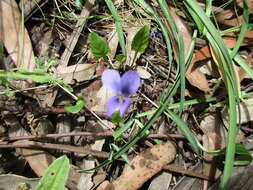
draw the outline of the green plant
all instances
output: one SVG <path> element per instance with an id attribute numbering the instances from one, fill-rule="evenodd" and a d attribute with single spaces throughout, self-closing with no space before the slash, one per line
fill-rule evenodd
<path id="1" fill-rule="evenodd" d="M 38 186 L 37 184 L 36 190 L 63 190 L 67 181 L 70 168 L 70 166 L 69 159 L 65 155 L 57 159 L 48 167 L 43 176 L 40 180 Z"/>
<path id="2" fill-rule="evenodd" d="M 8 87 L 12 84 L 8 81 L 8 78 L 15 79 L 19 79 L 26 80 L 28 79 L 33 81 L 37 83 L 42 83 L 40 84 L 48 83 L 59 87 L 62 89 L 72 97 L 77 103 L 74 105 L 66 105 L 66 110 L 72 113 L 76 113 L 80 111 L 83 108 L 84 104 L 84 99 L 81 97 L 77 97 L 72 93 L 73 89 L 69 85 L 65 83 L 54 75 L 51 70 L 52 65 L 54 64 L 54 60 L 53 59 L 46 61 L 44 65 L 40 62 L 41 61 L 37 59 L 35 60 L 36 66 L 36 68 L 31 72 L 24 68 L 16 68 L 11 71 L 12 72 L 7 72 L 3 70 L 0 70 L 0 84 L 6 86 L 7 90 L 7 94 L 5 95 L 9 95 L 11 91 Z"/>

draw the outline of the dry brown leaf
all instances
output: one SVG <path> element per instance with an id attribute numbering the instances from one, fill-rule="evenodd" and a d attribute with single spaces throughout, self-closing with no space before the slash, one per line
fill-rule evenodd
<path id="1" fill-rule="evenodd" d="M 240 112 L 238 110 L 237 114 L 238 114 L 237 118 L 240 118 L 240 119 L 241 120 L 237 119 L 237 124 L 243 124 L 248 122 L 252 122 L 253 120 L 253 98 L 248 98 L 250 99 L 245 99 L 245 102 L 242 102 L 239 104 Z M 224 122 L 226 126 L 228 126 L 228 122 L 229 118 L 228 108 L 225 108 L 222 112 L 222 116 L 223 122 Z M 240 113 L 240 117 L 239 116 Z"/>
<path id="2" fill-rule="evenodd" d="M 194 86 L 205 92 L 209 92 L 211 89 L 209 88 L 208 81 L 205 75 L 205 74 L 202 73 L 199 67 L 199 64 L 198 66 L 196 61 L 195 63 L 195 58 L 193 58 L 193 60 L 190 64 L 186 73 L 186 77 L 189 82 Z"/>
<path id="3" fill-rule="evenodd" d="M 142 66 L 137 66 L 137 72 L 140 77 L 140 78 L 145 79 L 149 79 L 152 75 L 148 72 L 146 68 Z"/>
<path id="4" fill-rule="evenodd" d="M 182 34 L 184 42 L 184 48 L 185 58 L 188 55 L 189 51 L 192 41 L 192 33 L 190 29 L 177 13 L 177 10 L 175 8 L 171 7 L 170 10 L 172 16 L 175 22 L 178 29 Z"/>
<path id="5" fill-rule="evenodd" d="M 129 23 L 125 23 L 124 29 L 127 35 L 126 40 L 126 48 L 127 54 L 126 61 L 125 65 L 131 66 L 132 62 L 134 58 L 135 52 L 131 50 L 131 44 L 136 33 L 140 30 L 143 25 L 143 24 L 136 22 L 133 22 Z M 140 55 L 140 53 L 137 54 L 137 60 Z"/>
<path id="6" fill-rule="evenodd" d="M 115 190 L 114 186 L 113 185 L 113 184 L 108 181 L 103 181 L 105 182 L 101 183 L 97 189 L 98 190 Z"/>
<path id="7" fill-rule="evenodd" d="M 110 55 L 109 55 L 112 60 L 114 57 L 115 57 L 118 45 L 119 42 L 117 33 L 115 27 L 110 33 L 108 36 L 109 36 L 108 39 L 108 44 L 111 51 Z"/>
<path id="8" fill-rule="evenodd" d="M 33 170 L 38 176 L 42 176 L 44 172 L 55 158 L 51 155 L 46 152 L 47 151 L 29 149 L 21 148 L 16 148 L 16 151 L 24 157 L 29 164 L 30 166 Z M 10 118 L 6 118 L 5 121 L 6 125 L 11 126 L 11 127 L 8 134 L 9 134 L 9 137 L 22 136 L 29 136 L 29 133 L 24 130 L 18 120 L 14 117 L 8 117 Z"/>
<path id="9" fill-rule="evenodd" d="M 55 159 L 55 157 L 45 151 L 41 150 L 36 150 L 23 148 L 19 148 L 18 151 L 22 156 L 29 164 L 32 169 L 39 177 L 42 176 L 48 167 Z"/>
<path id="10" fill-rule="evenodd" d="M 164 171 L 160 173 L 158 174 L 160 175 L 155 176 L 153 180 L 152 178 L 152 181 L 149 186 L 148 190 L 165 190 L 169 189 L 173 175 L 171 173 Z"/>
<path id="11" fill-rule="evenodd" d="M 249 12 L 253 13 L 253 0 L 246 0 L 247 4 L 249 8 Z M 239 7 L 243 8 L 243 1 L 241 0 L 236 0 L 237 3 Z"/>
<path id="12" fill-rule="evenodd" d="M 205 92 L 209 92 L 211 90 L 208 85 L 208 79 L 207 81 L 205 74 L 201 71 L 200 67 L 204 64 L 199 64 L 202 62 L 206 61 L 212 57 L 212 54 L 210 50 L 209 46 L 205 46 L 199 50 L 195 53 L 193 58 L 190 64 L 186 73 L 186 77 L 187 79 L 191 84 L 192 85 L 200 89 Z M 229 37 L 222 39 L 225 41 L 224 42 L 228 48 L 233 48 L 236 42 L 235 34 L 230 32 Z M 241 46 L 245 46 L 249 44 L 250 42 L 245 39 Z M 253 38 L 252 33 L 248 32 L 246 33 L 247 38 Z M 212 72 L 215 73 L 217 72 Z"/>
<path id="13" fill-rule="evenodd" d="M 81 34 L 83 29 L 87 22 L 87 19 L 78 19 L 78 21 L 75 26 L 74 30 L 72 33 L 70 38 L 67 42 L 66 48 L 61 57 L 60 65 L 58 66 L 62 67 L 66 67 L 67 66 L 73 51 L 76 45 L 80 35 Z M 95 0 L 87 0 L 86 2 L 85 0 L 85 5 L 83 7 L 82 11 L 80 15 L 80 18 L 84 18 L 89 16 L 93 6 L 94 6 Z"/>
<path id="14" fill-rule="evenodd" d="M 222 122 L 217 114 L 213 115 L 209 115 L 202 120 L 200 124 L 200 127 L 204 133 L 203 138 L 203 145 L 206 149 L 211 150 L 216 150 L 224 148 L 226 145 L 226 139 L 227 133 L 225 128 L 223 127 Z M 213 154 L 204 153 L 204 157 L 206 161 L 206 162 L 203 163 L 203 173 L 204 175 L 212 177 L 216 179 L 221 175 L 221 172 L 217 165 L 218 159 L 217 161 L 217 156 L 211 155 Z M 205 187 L 209 186 L 209 182 L 205 180 L 204 184 L 204 188 Z"/>
<path id="15" fill-rule="evenodd" d="M 28 186 L 27 189 L 31 190 L 36 188 L 37 184 L 38 184 L 40 179 L 38 178 L 25 178 L 27 177 L 12 174 L 9 174 L 5 175 L 0 175 L 0 181 L 1 189 L 4 190 L 17 190 L 21 188 L 18 188 L 20 184 L 26 184 Z"/>
<path id="16" fill-rule="evenodd" d="M 5 47 L 17 67 L 21 68 L 25 68 L 29 70 L 29 71 L 33 71 L 33 70 L 35 66 L 34 59 L 34 55 L 30 39 L 27 31 L 24 27 L 23 33 L 22 30 L 22 25 L 20 13 L 18 6 L 15 0 L 1 0 L 0 3 L 0 17 L 1 21 L 0 30 L 1 35 L 0 36 L 0 41 L 3 41 Z"/>
<path id="17" fill-rule="evenodd" d="M 79 65 L 74 65 L 65 67 L 61 67 L 61 66 L 57 68 L 57 75 L 65 82 L 70 84 L 74 82 L 75 79 L 78 83 L 79 82 L 92 79 L 92 76 L 93 78 L 95 72 L 96 66 L 95 64 L 77 64 Z"/>
<path id="18" fill-rule="evenodd" d="M 117 180 L 113 182 L 114 188 L 116 190 L 136 190 L 140 187 L 149 179 L 161 170 L 164 166 L 173 161 L 176 155 L 176 150 L 175 146 L 172 142 L 168 141 L 168 142 L 158 145 L 154 145 L 153 147 L 146 150 L 138 155 L 132 160 L 132 164 L 131 166 L 127 165 L 124 169 L 123 173 L 122 174 Z"/>

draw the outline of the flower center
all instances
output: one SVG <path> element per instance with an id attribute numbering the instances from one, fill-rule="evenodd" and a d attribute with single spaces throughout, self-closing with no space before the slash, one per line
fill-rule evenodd
<path id="1" fill-rule="evenodd" d="M 117 96 L 119 97 L 119 104 L 123 104 L 125 99 L 125 97 L 126 96 L 122 95 Z"/>

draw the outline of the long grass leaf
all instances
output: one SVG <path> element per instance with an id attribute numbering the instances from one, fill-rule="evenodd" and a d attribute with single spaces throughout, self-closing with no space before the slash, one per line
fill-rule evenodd
<path id="1" fill-rule="evenodd" d="M 242 22 L 240 33 L 235 45 L 231 53 L 230 52 L 231 58 L 234 58 L 238 51 L 247 31 L 249 22 L 249 11 L 247 3 L 245 0 L 243 0 L 244 4 L 243 13 L 243 24 Z"/>
<path id="2" fill-rule="evenodd" d="M 105 0 L 106 3 L 109 9 L 113 16 L 115 23 L 117 33 L 120 45 L 121 48 L 124 55 L 126 55 L 126 48 L 124 35 L 121 19 L 118 13 L 116 8 L 113 3 L 112 0 Z"/>
<path id="3" fill-rule="evenodd" d="M 237 113 L 236 106 L 239 101 L 239 94 L 238 90 L 237 81 L 234 70 L 232 64 L 232 60 L 229 53 L 227 48 L 224 43 L 219 33 L 210 20 L 205 14 L 205 13 L 199 6 L 196 1 L 192 0 L 185 0 L 185 4 L 188 10 L 191 10 L 191 12 L 195 12 L 195 16 L 198 15 L 194 18 L 196 22 L 202 22 L 208 31 L 206 36 L 214 52 L 218 59 L 221 63 L 224 81 L 227 88 L 228 93 L 229 107 L 230 117 L 229 121 L 228 142 L 226 151 L 226 155 L 224 171 L 221 182 L 219 188 L 222 189 L 228 189 L 229 187 L 233 164 L 235 151 L 235 139 L 237 135 Z"/>
<path id="4" fill-rule="evenodd" d="M 174 54 L 178 55 L 178 65 L 180 73 L 180 100 L 181 104 L 180 109 L 180 113 L 182 112 L 185 99 L 185 62 L 184 43 L 183 35 L 181 32 L 177 27 L 177 26 L 171 14 L 170 13 L 169 8 L 165 0 L 160 0 L 158 1 L 162 11 L 164 14 L 168 22 L 173 36 L 175 41 L 176 43 L 176 51 L 178 51 Z"/>

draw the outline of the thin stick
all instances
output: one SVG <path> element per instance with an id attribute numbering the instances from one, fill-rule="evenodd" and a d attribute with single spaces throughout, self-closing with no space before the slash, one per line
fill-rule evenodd
<path id="1" fill-rule="evenodd" d="M 95 156 L 101 158 L 108 158 L 109 154 L 106 152 L 94 150 L 78 146 L 65 145 L 46 143 L 31 141 L 21 140 L 12 143 L 2 142 L 0 142 L 0 148 L 33 148 L 46 149 L 63 150 L 61 151 L 73 152 L 90 155 Z"/>
<path id="2" fill-rule="evenodd" d="M 83 136 L 102 137 L 112 137 L 114 132 L 109 131 L 105 131 L 103 132 L 77 132 L 73 133 L 73 132 L 68 133 L 54 134 L 50 134 L 39 136 L 34 135 L 26 136 L 5 137 L 1 137 L 0 139 L 0 143 L 5 141 L 9 141 L 28 140 L 34 140 L 46 138 L 58 138 L 70 136 Z M 145 138 L 166 139 L 170 138 L 179 139 L 184 139 L 186 138 L 182 135 L 178 134 L 167 134 L 169 135 L 163 134 L 150 134 L 146 136 L 143 137 Z M 128 138 L 128 136 L 126 135 L 122 135 L 123 138 Z"/>
<path id="3" fill-rule="evenodd" d="M 184 174 L 190 176 L 196 177 L 210 181 L 212 181 L 211 177 L 204 175 L 200 173 L 195 172 L 188 170 L 185 169 L 181 167 L 170 165 L 166 166 L 162 169 L 178 173 Z"/>

